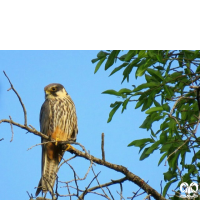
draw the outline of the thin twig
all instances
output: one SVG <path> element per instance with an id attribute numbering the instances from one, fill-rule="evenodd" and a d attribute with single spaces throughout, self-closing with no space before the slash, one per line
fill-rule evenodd
<path id="1" fill-rule="evenodd" d="M 123 190 L 123 189 L 121 181 L 120 184 L 120 200 L 124 197 L 122 196 Z"/>
<path id="2" fill-rule="evenodd" d="M 27 126 L 23 125 L 13 121 L 14 120 L 3 119 L 1 120 L 0 121 L 0 125 L 3 121 L 5 123 L 9 123 L 13 124 L 13 125 L 21 128 L 28 131 L 29 132 L 30 132 L 45 139 L 50 140 L 50 138 L 46 135 L 40 132 L 35 129 L 32 129 Z"/>
<path id="3" fill-rule="evenodd" d="M 108 197 L 105 197 L 105 195 L 103 195 L 103 194 L 91 191 L 88 190 L 87 193 L 90 193 L 99 195 L 106 198 Z M 76 196 L 77 198 L 77 195 L 76 194 L 72 194 L 68 195 L 70 194 L 66 195 L 60 195 L 60 194 L 58 195 L 63 197 L 70 196 Z M 76 190 L 78 188 L 71 186 L 68 187 L 72 188 Z M 83 190 L 79 189 L 80 192 L 84 192 L 86 190 Z M 80 197 L 78 197 L 79 199 L 80 200 Z"/>
<path id="4" fill-rule="evenodd" d="M 151 194 L 149 194 L 142 200 L 150 199 Z"/>
<path id="5" fill-rule="evenodd" d="M 1 138 L 0 141 L 4 140 L 4 138 Z"/>
<path id="6" fill-rule="evenodd" d="M 110 199 L 104 190 L 101 186 L 95 173 L 93 167 L 92 168 L 93 174 L 95 175 L 96 179 L 97 182 L 99 186 L 103 192 L 106 197 L 110 200 Z M 100 173 L 100 172 L 99 171 L 99 173 Z"/>
<path id="7" fill-rule="evenodd" d="M 12 135 L 10 142 L 14 141 L 13 140 L 14 134 L 13 127 L 12 123 L 10 123 Z M 12 122 L 12 119 L 10 115 L 9 117 Z"/>
<path id="8" fill-rule="evenodd" d="M 67 162 L 75 158 L 76 157 L 77 157 L 75 154 L 74 156 L 66 160 L 63 158 L 61 158 L 65 161 L 63 162 L 59 165 L 58 170 L 59 170 L 62 165 Z M 59 182 L 61 182 L 60 180 Z M 64 183 L 66 183 L 65 181 Z"/>
<path id="9" fill-rule="evenodd" d="M 125 200 L 125 199 L 122 194 L 123 190 L 121 181 L 119 184 L 120 184 L 120 194 L 117 190 L 117 192 L 120 196 L 120 200 L 124 199 Z"/>
<path id="10" fill-rule="evenodd" d="M 160 185 L 161 189 L 161 193 L 160 193 L 162 196 L 162 181 L 161 179 Z"/>
<path id="11" fill-rule="evenodd" d="M 74 174 L 74 178 L 77 190 L 77 196 L 79 196 L 79 188 L 77 182 L 77 178 L 76 177 L 77 175 L 73 167 L 67 162 L 66 162 L 70 167 L 72 170 Z"/>
<path id="12" fill-rule="evenodd" d="M 13 85 L 10 80 L 5 71 L 3 71 L 4 74 L 8 80 L 10 84 L 12 90 L 14 91 L 18 98 L 23 109 L 24 115 L 24 126 L 27 126 L 27 113 L 24 105 L 21 98 L 18 93 L 15 89 Z M 9 88 L 8 92 L 10 90 Z"/>
<path id="13" fill-rule="evenodd" d="M 30 148 L 27 149 L 27 151 L 33 148 L 34 147 L 41 145 L 43 145 L 49 143 L 56 143 L 56 141 L 48 141 L 46 142 L 40 143 L 30 147 Z"/>
<path id="14" fill-rule="evenodd" d="M 113 200 L 114 200 L 114 198 L 109 188 L 106 186 L 107 189 L 112 199 Z"/>
<path id="15" fill-rule="evenodd" d="M 68 184 L 67 182 L 67 185 L 68 193 L 71 194 L 70 191 Z M 71 196 L 70 195 L 70 200 L 71 200 Z"/>
<path id="16" fill-rule="evenodd" d="M 80 177 L 76 174 L 78 178 L 77 180 L 76 178 L 77 181 L 84 180 L 86 179 L 87 175 L 88 175 L 91 168 L 93 164 L 92 160 L 90 163 L 90 165 L 84 177 L 83 178 L 79 178 Z M 68 161 L 76 157 L 76 154 L 75 156 L 70 158 L 71 159 L 65 160 L 64 161 L 64 162 L 60 164 L 59 168 L 59 170 L 61 166 L 65 163 L 67 164 L 71 167 L 73 166 L 69 165 L 69 164 Z M 76 180 L 74 179 L 71 180 L 66 182 L 59 181 L 59 182 L 67 184 Z"/>
<path id="17" fill-rule="evenodd" d="M 125 200 L 125 199 L 122 195 L 120 191 L 120 194 L 117 190 L 117 192 L 120 196 L 120 200 L 124 199 Z"/>
<path id="18" fill-rule="evenodd" d="M 88 186 L 87 186 L 85 190 L 81 195 L 81 196 L 77 198 L 84 199 L 84 196 L 88 193 L 88 189 L 94 180 L 95 178 L 96 180 L 96 177 L 101 173 L 99 172 L 91 181 Z"/>
<path id="19" fill-rule="evenodd" d="M 105 161 L 105 157 L 104 144 L 104 133 L 102 133 L 101 138 L 101 140 L 102 138 L 101 143 L 102 157 L 102 160 Z"/>
<path id="20" fill-rule="evenodd" d="M 137 193 L 142 189 L 141 187 L 135 192 L 133 197 L 129 197 L 127 198 L 132 200 L 136 197 L 143 194 L 144 193 L 146 192 L 144 192 L 140 194 Z M 145 183 L 147 184 L 149 180 Z M 137 196 L 137 194 L 138 194 L 138 195 Z"/>

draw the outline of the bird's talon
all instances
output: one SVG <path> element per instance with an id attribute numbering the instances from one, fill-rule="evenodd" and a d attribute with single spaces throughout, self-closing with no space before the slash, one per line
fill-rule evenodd
<path id="1" fill-rule="evenodd" d="M 75 149 L 72 145 L 68 144 L 67 143 L 65 151 L 75 150 Z"/>

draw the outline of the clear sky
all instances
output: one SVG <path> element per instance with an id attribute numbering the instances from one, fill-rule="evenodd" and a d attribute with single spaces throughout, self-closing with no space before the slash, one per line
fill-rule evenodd
<path id="1" fill-rule="evenodd" d="M 79 133 L 77 139 L 93 156 L 101 158 L 101 133 L 105 132 L 105 154 L 107 162 L 123 165 L 149 183 L 153 187 L 160 192 L 160 183 L 163 178 L 163 172 L 167 172 L 168 166 L 164 166 L 164 161 L 158 168 L 157 164 L 160 157 L 159 152 L 155 152 L 152 156 L 143 161 L 139 161 L 138 148 L 126 146 L 135 139 L 145 138 L 149 137 L 149 133 L 145 130 L 139 128 L 143 121 L 146 115 L 139 110 L 134 110 L 135 103 L 129 103 L 126 111 L 122 114 L 118 111 L 111 122 L 107 123 L 108 115 L 110 111 L 110 104 L 117 100 L 115 96 L 100 94 L 107 89 L 113 89 L 118 90 L 124 87 L 129 87 L 140 84 L 142 80 L 134 80 L 134 74 L 129 84 L 125 82 L 121 85 L 122 76 L 121 72 L 109 77 L 111 70 L 104 72 L 103 67 L 94 75 L 95 64 L 91 64 L 91 60 L 96 57 L 97 51 L 0 51 L 0 119 L 8 119 L 10 115 L 14 121 L 23 124 L 23 113 L 22 108 L 16 96 L 13 91 L 7 91 L 10 87 L 9 83 L 3 73 L 4 69 L 22 98 L 27 111 L 28 123 L 39 130 L 39 114 L 41 106 L 44 101 L 44 87 L 51 83 L 61 83 L 70 95 L 74 102 L 77 110 Z M 5 138 L 0 143 L 0 199 L 28 199 L 27 191 L 34 195 L 39 181 L 41 176 L 41 146 L 35 147 L 27 152 L 28 148 L 39 143 L 41 138 L 14 126 L 14 139 L 10 143 L 11 135 L 10 124 L 0 124 L 0 139 Z M 107 169 L 103 166 L 94 166 L 95 173 L 101 172 L 98 177 L 101 184 L 108 182 L 112 179 L 118 179 L 124 177 L 120 173 Z M 80 177 L 84 177 L 90 162 L 82 158 L 76 158 L 70 162 Z M 60 181 L 68 181 L 73 179 L 73 171 L 65 164 L 61 169 L 58 174 Z M 132 183 L 126 182 L 124 185 L 124 197 L 131 197 L 133 193 L 139 188 Z M 84 190 L 93 177 L 92 171 L 85 181 L 80 182 L 80 189 Z M 119 194 L 115 191 L 120 191 L 119 185 L 110 188 L 115 198 L 119 200 Z M 63 194 L 68 194 L 67 188 L 59 188 L 65 184 L 59 183 L 58 193 Z M 72 156 L 70 153 L 66 152 L 64 158 L 66 159 Z M 85 199 L 94 199 L 93 195 L 87 195 Z M 91 186 L 97 185 L 95 180 Z M 99 195 L 95 199 L 102 199 Z M 69 199 L 65 197 L 59 199 Z"/>

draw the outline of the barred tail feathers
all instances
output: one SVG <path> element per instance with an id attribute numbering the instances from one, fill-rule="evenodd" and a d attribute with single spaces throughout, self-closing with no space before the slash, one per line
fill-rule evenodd
<path id="1" fill-rule="evenodd" d="M 43 171 L 42 176 L 40 181 L 36 192 L 36 196 L 40 193 L 41 189 L 45 194 L 48 190 L 52 195 L 53 193 L 53 189 L 54 185 L 57 175 L 58 167 L 59 163 L 58 159 L 53 158 L 53 159 L 48 158 L 48 156 L 46 152 L 44 156 Z"/>

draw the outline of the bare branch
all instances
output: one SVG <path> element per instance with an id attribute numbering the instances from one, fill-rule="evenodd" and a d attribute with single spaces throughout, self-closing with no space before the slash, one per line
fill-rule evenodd
<path id="1" fill-rule="evenodd" d="M 12 135 L 10 142 L 14 141 L 13 140 L 14 134 L 13 127 L 12 123 L 10 123 Z M 9 116 L 10 120 L 12 120 L 11 116 Z"/>
<path id="2" fill-rule="evenodd" d="M 149 194 L 142 200 L 150 199 L 151 194 Z"/>
<path id="3" fill-rule="evenodd" d="M 120 191 L 120 194 L 117 190 L 117 192 L 120 196 L 120 200 L 124 199 L 125 200 L 125 199 L 122 195 Z"/>
<path id="4" fill-rule="evenodd" d="M 3 120 L 0 120 L 0 125 L 3 121 L 5 123 L 9 123 L 10 124 L 11 123 L 13 125 L 28 131 L 29 132 L 30 132 L 45 139 L 50 140 L 50 138 L 46 135 L 40 132 L 35 129 L 32 129 L 27 126 L 17 123 L 12 120 L 5 119 L 1 119 Z"/>
<path id="5" fill-rule="evenodd" d="M 3 71 L 4 74 L 8 80 L 10 84 L 11 88 L 17 96 L 23 109 L 24 115 L 24 126 L 27 126 L 27 113 L 24 105 L 21 98 L 18 93 L 15 89 L 13 85 L 10 80 L 5 71 Z M 10 90 L 9 88 L 8 92 Z"/>
<path id="6" fill-rule="evenodd" d="M 79 199 L 84 199 L 84 196 L 88 193 L 88 189 L 93 181 L 95 181 L 93 180 L 97 178 L 96 177 L 101 173 L 99 172 L 91 181 L 88 186 L 87 186 L 85 190 L 81 195 L 81 196 L 77 198 Z"/>
<path id="7" fill-rule="evenodd" d="M 133 197 L 129 197 L 127 198 L 132 200 L 136 197 L 141 195 L 145 193 L 146 192 L 143 192 L 139 194 L 138 194 L 141 189 L 141 187 L 135 192 L 134 193 L 133 191 L 134 195 Z M 148 182 L 149 181 L 145 182 L 148 183 Z"/>
<path id="8" fill-rule="evenodd" d="M 107 189 L 112 199 L 113 200 L 114 200 L 114 198 L 109 188 L 107 187 L 109 186 L 105 186 Z"/>
<path id="9" fill-rule="evenodd" d="M 102 140 L 101 144 L 102 156 L 102 160 L 105 161 L 105 157 L 104 144 L 104 133 L 102 133 L 101 138 Z"/>
<path id="10" fill-rule="evenodd" d="M 58 170 L 59 170 L 62 165 L 67 162 L 75 158 L 76 157 L 77 157 L 75 154 L 74 156 L 66 160 L 63 158 L 61 158 L 65 161 L 63 162 L 59 165 Z M 60 180 L 59 182 L 61 182 Z M 64 183 L 66 183 L 65 181 Z"/>
<path id="11" fill-rule="evenodd" d="M 52 143 L 56 143 L 56 141 L 49 141 L 41 143 L 40 143 L 30 147 L 30 148 L 27 149 L 27 151 L 33 148 L 34 147 L 41 145 L 43 145 L 51 142 Z"/>
<path id="12" fill-rule="evenodd" d="M 161 179 L 160 185 L 161 189 L 161 193 L 159 194 L 162 194 L 162 181 Z"/>
<path id="13" fill-rule="evenodd" d="M 99 189 L 100 187 L 106 197 L 110 200 L 110 199 L 104 190 L 102 186 L 101 188 L 101 186 L 95 173 L 93 167 L 92 168 L 93 174 L 95 175 L 97 183 L 98 183 L 99 187 Z"/>
<path id="14" fill-rule="evenodd" d="M 86 179 L 87 175 L 88 175 L 91 168 L 93 164 L 92 160 L 90 163 L 90 165 L 84 177 L 82 178 L 80 178 L 79 177 L 76 173 L 76 175 L 78 178 L 78 180 L 77 178 L 76 181 L 84 180 Z M 70 158 L 71 159 L 65 160 L 64 161 L 64 162 L 60 164 L 59 168 L 59 170 L 61 166 L 65 163 L 67 163 L 70 167 L 71 168 L 73 167 L 67 162 L 70 160 L 76 157 L 76 154 L 75 156 Z M 62 183 L 66 183 L 67 184 L 76 180 L 74 178 L 73 180 L 72 178 L 72 180 L 65 182 L 59 181 Z"/>
<path id="15" fill-rule="evenodd" d="M 69 183 L 65 183 L 67 184 L 68 193 L 71 194 L 70 191 L 68 184 Z M 70 195 L 70 200 L 71 200 L 71 196 Z"/>
<path id="16" fill-rule="evenodd" d="M 4 140 L 4 138 L 1 138 L 0 141 Z"/>
<path id="17" fill-rule="evenodd" d="M 106 166 L 106 167 L 114 170 L 120 172 L 126 176 L 129 181 L 133 182 L 144 190 L 147 194 L 151 194 L 155 199 L 160 200 L 167 200 L 162 196 L 154 189 L 149 185 L 146 183 L 139 177 L 131 172 L 125 167 L 121 165 L 118 165 L 110 163 L 101 159 L 95 157 L 91 155 L 90 156 L 76 149 L 71 151 L 73 153 L 80 157 L 82 157 L 88 160 L 91 160 L 96 163 L 100 165 Z"/>
<path id="18" fill-rule="evenodd" d="M 124 199 L 123 195 L 122 197 L 123 190 L 122 183 L 120 181 L 120 200 L 123 198 Z"/>

